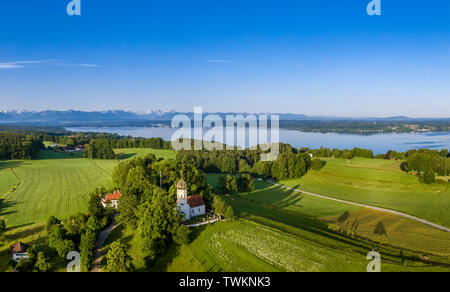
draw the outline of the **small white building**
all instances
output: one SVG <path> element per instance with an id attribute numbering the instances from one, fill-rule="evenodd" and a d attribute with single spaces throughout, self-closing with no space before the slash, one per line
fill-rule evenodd
<path id="1" fill-rule="evenodd" d="M 122 197 L 123 196 L 118 189 L 114 193 L 106 195 L 101 201 L 104 208 L 109 207 L 113 207 L 111 208 L 117 209 L 119 205 L 119 201 Z"/>
<path id="2" fill-rule="evenodd" d="M 29 257 L 27 251 L 29 247 L 29 246 L 21 242 L 18 242 L 10 247 L 11 258 L 16 262 L 19 262 L 20 259 Z"/>
<path id="3" fill-rule="evenodd" d="M 181 179 L 177 184 L 177 207 L 180 213 L 182 213 L 185 218 L 185 220 L 189 220 L 193 217 L 201 216 L 206 214 L 206 207 L 203 198 L 200 194 L 193 196 L 187 196 L 187 183 Z"/>

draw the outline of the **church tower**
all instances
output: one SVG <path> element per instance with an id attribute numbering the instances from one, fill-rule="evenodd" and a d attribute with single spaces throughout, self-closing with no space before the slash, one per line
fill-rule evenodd
<path id="1" fill-rule="evenodd" d="M 181 180 L 177 183 L 177 203 L 179 211 L 184 213 L 186 221 L 190 219 L 190 206 L 188 205 L 187 194 L 187 184 L 183 179 L 179 179 Z"/>
<path id="2" fill-rule="evenodd" d="M 186 204 L 187 204 L 187 184 L 182 178 L 177 184 L 177 195 L 178 203 L 179 205 Z"/>

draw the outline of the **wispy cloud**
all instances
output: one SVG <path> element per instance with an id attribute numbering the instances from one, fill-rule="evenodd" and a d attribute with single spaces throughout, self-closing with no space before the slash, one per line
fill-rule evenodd
<path id="1" fill-rule="evenodd" d="M 20 61 L 6 62 L 0 63 L 0 69 L 18 69 L 27 67 L 27 65 L 38 64 L 47 64 L 57 66 L 68 66 L 79 67 L 92 68 L 96 68 L 100 67 L 100 65 L 84 63 L 83 64 L 79 64 L 63 63 L 59 61 L 53 60 L 32 60 L 30 61 Z"/>
<path id="2" fill-rule="evenodd" d="M 82 67 L 97 68 L 101 66 L 100 65 L 92 64 L 80 64 L 81 68 Z"/>
<path id="3" fill-rule="evenodd" d="M 69 63 L 65 63 L 59 62 L 54 64 L 55 66 L 70 67 L 78 67 L 93 68 L 97 68 L 102 66 L 95 64 L 82 63 L 84 64 Z"/>
<path id="4" fill-rule="evenodd" d="M 24 66 L 22 65 L 10 63 L 0 63 L 0 69 L 12 69 L 23 68 Z"/>
<path id="5" fill-rule="evenodd" d="M 232 62 L 230 60 L 222 59 L 206 59 L 208 60 L 204 60 L 204 62 L 211 63 L 218 63 L 227 64 Z"/>
<path id="6" fill-rule="evenodd" d="M 51 60 L 34 60 L 32 61 L 16 61 L 10 62 L 0 63 L 0 69 L 13 69 L 24 68 L 26 64 L 27 65 L 32 64 L 38 64 L 54 62 Z"/>

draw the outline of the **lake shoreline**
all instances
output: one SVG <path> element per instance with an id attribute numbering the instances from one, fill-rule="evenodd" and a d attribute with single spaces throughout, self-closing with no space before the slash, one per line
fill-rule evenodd
<path id="1" fill-rule="evenodd" d="M 313 149 L 317 149 L 321 147 L 344 149 L 351 149 L 358 147 L 372 150 L 376 154 L 384 154 L 391 150 L 402 152 L 412 149 L 450 149 L 450 132 L 424 132 L 402 133 L 372 133 L 374 134 L 338 133 L 306 132 L 295 130 L 289 130 L 280 128 L 280 142 L 292 145 L 297 148 L 307 147 Z M 125 136 L 148 138 L 162 138 L 170 142 L 174 133 L 180 129 L 167 127 L 65 127 L 66 131 L 79 132 L 90 132 L 115 134 Z M 242 147 L 248 146 L 248 140 L 245 145 L 238 145 Z M 242 131 L 245 129 L 238 129 L 237 132 Z"/>

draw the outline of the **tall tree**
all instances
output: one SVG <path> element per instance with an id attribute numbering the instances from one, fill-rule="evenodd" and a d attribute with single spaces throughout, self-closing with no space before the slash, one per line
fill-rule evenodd
<path id="1" fill-rule="evenodd" d="M 133 272 L 134 268 L 132 261 L 132 259 L 127 250 L 127 248 L 121 241 L 117 241 L 112 243 L 106 256 L 107 263 L 106 265 L 105 272 Z"/>

